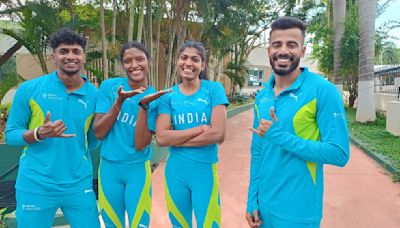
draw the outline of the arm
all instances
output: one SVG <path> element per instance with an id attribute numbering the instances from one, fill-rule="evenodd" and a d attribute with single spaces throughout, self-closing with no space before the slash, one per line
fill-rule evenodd
<path id="1" fill-rule="evenodd" d="M 118 96 L 106 114 L 100 113 L 96 114 L 94 123 L 93 128 L 96 138 L 102 140 L 108 133 L 114 125 L 122 106 L 125 99 L 133 96 L 137 94 L 141 93 L 145 90 L 144 86 L 136 90 L 127 91 L 123 91 L 121 85 L 118 89 Z M 107 90 L 101 86 L 100 90 L 100 94 L 98 100 L 100 102 L 105 102 Z"/>
<path id="2" fill-rule="evenodd" d="M 247 212 L 252 213 L 259 210 L 258 201 L 258 187 L 259 175 L 262 157 L 262 147 L 263 143 L 262 138 L 257 134 L 253 131 L 250 152 L 251 152 L 250 171 L 250 179 L 248 191 Z M 254 115 L 253 128 L 257 128 L 259 125 L 259 118 L 257 110 L 257 104 L 255 104 L 254 111 Z"/>
<path id="3" fill-rule="evenodd" d="M 342 100 L 338 92 L 334 86 L 330 85 L 329 87 L 321 88 L 317 100 L 317 113 L 316 115 L 318 127 L 320 134 L 320 139 L 317 141 L 304 139 L 289 132 L 279 127 L 279 122 L 274 123 L 269 130 L 265 133 L 264 137 L 270 142 L 281 147 L 286 151 L 295 155 L 307 161 L 327 164 L 331 164 L 339 166 L 344 166 L 347 162 L 349 158 L 349 139 L 345 113 Z"/>
<path id="4" fill-rule="evenodd" d="M 142 98 L 140 102 L 143 106 L 144 105 L 150 104 L 148 109 L 144 109 L 143 107 L 139 106 L 139 112 L 136 120 L 135 133 L 135 150 L 139 151 L 143 150 L 147 145 L 151 143 L 152 137 L 155 131 L 155 122 L 157 114 L 158 104 L 159 103 L 155 101 L 164 94 L 169 92 L 172 90 L 161 90 L 156 93 L 148 95 Z"/>
<path id="5" fill-rule="evenodd" d="M 94 122 L 93 117 L 92 117 L 90 121 L 91 122 L 87 133 L 88 141 L 88 147 L 89 151 L 93 151 L 94 150 L 101 144 L 100 142 L 95 135 L 93 127 Z"/>
<path id="6" fill-rule="evenodd" d="M 118 116 L 120 110 L 122 106 L 122 101 L 119 101 L 119 99 L 117 99 L 106 114 L 96 114 L 95 117 L 93 126 L 93 130 L 95 135 L 97 139 L 101 140 L 106 136 L 113 126 Z"/>
<path id="7" fill-rule="evenodd" d="M 221 143 L 224 141 L 225 135 L 225 130 L 227 114 L 225 105 L 218 105 L 212 109 L 211 122 L 210 128 L 205 131 L 199 135 L 195 137 L 188 140 L 182 144 L 178 145 L 180 146 L 185 147 L 191 147 L 204 146 L 217 143 Z"/>
<path id="8" fill-rule="evenodd" d="M 184 130 L 171 130 L 171 119 L 170 115 L 166 114 L 161 114 L 157 116 L 156 127 L 156 140 L 158 145 L 161 146 L 176 146 L 181 144 L 190 139 L 199 135 L 203 132 L 205 127 L 203 125 L 198 127 L 188 129 Z"/>
<path id="9" fill-rule="evenodd" d="M 23 83 L 16 93 L 12 104 L 8 119 L 7 124 L 5 131 L 5 137 L 7 145 L 25 145 L 29 143 L 33 143 L 37 141 L 33 138 L 33 130 L 27 130 L 28 126 L 31 115 L 31 111 L 29 105 L 29 97 L 25 92 L 29 91 Z"/>
<path id="10" fill-rule="evenodd" d="M 144 109 L 140 107 L 136 122 L 135 131 L 135 148 L 138 152 L 139 151 L 143 150 L 151 142 L 153 133 L 155 132 L 149 130 L 148 123 L 148 109 Z"/>

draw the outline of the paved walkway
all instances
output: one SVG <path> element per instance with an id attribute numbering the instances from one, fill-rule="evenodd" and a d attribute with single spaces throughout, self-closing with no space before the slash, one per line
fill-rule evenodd
<path id="1" fill-rule="evenodd" d="M 325 166 L 325 174 L 324 215 L 321 226 L 323 228 L 396 228 L 400 228 L 400 183 L 393 183 L 391 179 L 381 167 L 357 148 L 352 146 L 350 161 L 344 169 L 331 166 Z M 247 224 L 244 218 L 247 196 L 247 187 L 249 179 L 249 152 L 251 137 L 251 133 L 247 128 L 252 125 L 252 111 L 247 111 L 228 120 L 226 141 L 220 146 L 219 159 L 219 172 L 221 193 L 222 223 L 222 228 L 246 228 Z M 158 228 L 170 227 L 164 197 L 163 183 L 164 179 L 164 164 L 161 164 L 153 174 L 153 207 L 151 219 L 151 227 Z"/>

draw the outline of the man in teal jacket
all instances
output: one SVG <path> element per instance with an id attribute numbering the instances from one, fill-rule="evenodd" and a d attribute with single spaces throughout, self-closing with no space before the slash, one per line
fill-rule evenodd
<path id="1" fill-rule="evenodd" d="M 51 73 L 23 83 L 18 89 L 12 105 L 6 129 L 6 143 L 10 145 L 25 145 L 20 157 L 18 174 L 16 182 L 16 197 L 17 203 L 16 214 L 17 224 L 19 228 L 33 227 L 44 228 L 51 227 L 57 209 L 61 208 L 71 227 L 99 227 L 98 214 L 95 195 L 92 188 L 93 173 L 91 160 L 89 151 L 97 146 L 98 142 L 95 138 L 91 127 L 95 109 L 97 90 L 81 72 L 84 65 L 86 40 L 77 34 L 68 29 L 61 29 L 53 35 L 50 43 L 53 49 L 53 57 L 57 70 Z"/>
<path id="2" fill-rule="evenodd" d="M 322 216 L 323 180 L 323 164 L 331 164 L 344 167 L 349 158 L 349 139 L 344 107 L 341 97 L 335 86 L 321 76 L 299 67 L 300 58 L 304 56 L 305 50 L 304 42 L 306 26 L 303 21 L 290 17 L 282 17 L 273 22 L 271 26 L 268 51 L 271 66 L 274 72 L 270 79 L 256 97 L 254 108 L 254 122 L 252 132 L 250 182 L 249 186 L 246 218 L 250 227 L 300 228 L 311 227 L 319 227 Z"/>

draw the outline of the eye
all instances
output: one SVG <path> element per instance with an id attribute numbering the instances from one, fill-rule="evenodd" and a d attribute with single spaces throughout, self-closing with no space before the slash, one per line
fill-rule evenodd
<path id="1" fill-rule="evenodd" d="M 180 59 L 184 61 L 188 59 L 188 56 L 184 55 L 182 55 L 181 54 Z"/>
<path id="2" fill-rule="evenodd" d="M 191 60 L 196 63 L 200 62 L 201 60 L 201 58 L 197 57 L 192 57 Z"/>

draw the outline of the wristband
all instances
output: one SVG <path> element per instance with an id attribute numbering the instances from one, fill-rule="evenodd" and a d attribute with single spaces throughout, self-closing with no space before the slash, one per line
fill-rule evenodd
<path id="1" fill-rule="evenodd" d="M 34 140 L 35 138 L 36 142 L 42 142 L 43 140 L 44 139 L 41 140 L 39 139 L 38 134 L 38 129 L 41 127 L 36 127 L 33 132 Z"/>

